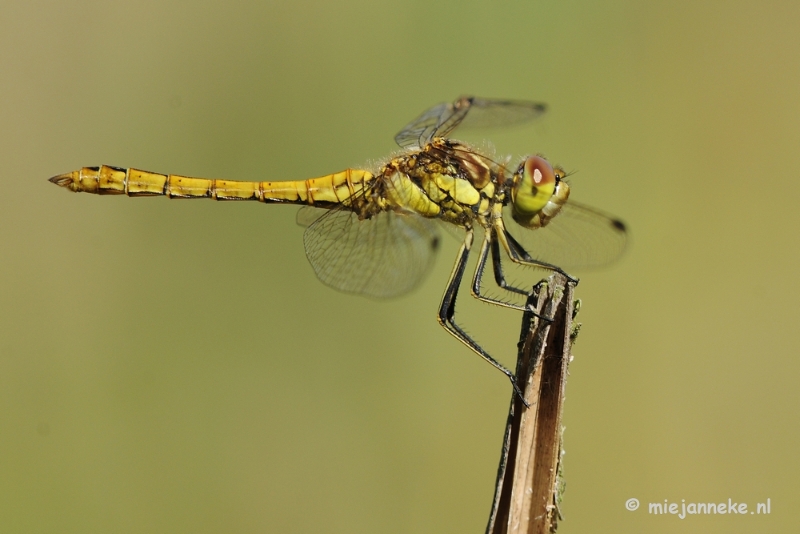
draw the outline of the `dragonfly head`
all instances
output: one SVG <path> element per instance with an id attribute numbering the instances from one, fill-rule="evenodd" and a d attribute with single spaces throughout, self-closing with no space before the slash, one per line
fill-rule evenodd
<path id="1" fill-rule="evenodd" d="M 511 192 L 512 215 L 515 221 L 522 226 L 529 228 L 538 228 L 547 224 L 551 218 L 557 215 L 569 196 L 569 186 L 563 180 L 565 173 L 562 169 L 553 167 L 543 158 L 539 156 L 529 156 L 521 164 L 513 176 Z"/>

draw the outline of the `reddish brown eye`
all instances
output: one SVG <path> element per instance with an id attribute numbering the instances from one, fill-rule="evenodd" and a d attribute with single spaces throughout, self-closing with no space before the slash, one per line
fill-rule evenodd
<path id="1" fill-rule="evenodd" d="M 544 158 L 537 156 L 529 156 L 522 164 L 521 175 L 517 172 L 512 189 L 512 200 L 515 220 L 522 225 L 530 228 L 542 226 L 541 220 L 536 218 L 537 213 L 545 208 L 555 192 L 557 185 L 556 176 L 553 168 Z"/>
<path id="2" fill-rule="evenodd" d="M 525 178 L 530 180 L 533 187 L 538 187 L 555 183 L 555 174 L 553 168 L 544 158 L 537 156 L 529 156 L 525 162 L 524 171 Z"/>

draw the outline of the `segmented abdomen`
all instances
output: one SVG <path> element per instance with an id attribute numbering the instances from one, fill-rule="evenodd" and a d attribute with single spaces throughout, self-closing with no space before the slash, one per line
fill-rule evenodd
<path id="1" fill-rule="evenodd" d="M 89 167 L 53 177 L 49 181 L 73 191 L 100 194 L 125 194 L 129 196 L 154 196 L 163 195 L 172 198 L 209 198 L 217 200 L 256 200 L 269 203 L 278 202 L 326 206 L 340 203 L 361 192 L 374 177 L 369 171 L 354 169 L 306 180 L 275 182 L 237 181 L 186 177 L 177 175 L 167 175 L 138 170 L 107 166 Z"/>

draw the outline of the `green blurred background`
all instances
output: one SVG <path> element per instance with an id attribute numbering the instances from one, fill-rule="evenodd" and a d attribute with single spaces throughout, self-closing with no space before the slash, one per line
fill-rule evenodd
<path id="1" fill-rule="evenodd" d="M 629 253 L 610 270 L 581 274 L 582 328 L 567 390 L 564 520 L 560 532 L 788 532 L 799 526 L 797 269 L 800 117 L 800 4 L 793 2 L 401 2 L 144 2 L 4 2 L 0 7 L 0 327 L 0 529 L 4 532 L 364 532 L 399 533 L 482 532 L 488 515 L 510 391 L 507 380 L 439 328 L 434 316 L 458 243 L 448 239 L 434 270 L 418 291 L 387 303 L 340 294 L 318 283 L 306 260 L 292 207 L 69 195 L 45 179 L 87 165 L 111 164 L 186 175 L 268 180 L 309 178 L 374 161 L 392 152 L 395 131 L 430 105 L 464 94 L 545 101 L 551 112 L 534 126 L 490 135 L 499 152 L 517 156 L 537 151 L 574 172 L 573 197 L 619 215 L 633 230 Z M 520 315 L 464 300 L 460 318 L 492 353 L 512 366 Z M 722 502 L 730 499 L 750 505 L 772 499 L 770 516 L 654 517 L 646 513 L 646 502 Z M 634 513 L 623 506 L 633 496 L 644 504 Z"/>

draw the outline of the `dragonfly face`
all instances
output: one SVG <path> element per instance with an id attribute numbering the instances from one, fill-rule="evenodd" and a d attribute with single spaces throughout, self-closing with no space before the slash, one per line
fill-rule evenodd
<path id="1" fill-rule="evenodd" d="M 542 227 L 560 212 L 561 208 L 566 202 L 569 196 L 569 186 L 562 180 L 565 174 L 561 168 L 554 168 L 543 158 L 539 156 L 530 156 L 523 161 L 514 175 L 511 190 L 512 215 L 515 221 L 525 228 L 534 229 Z"/>
<path id="2" fill-rule="evenodd" d="M 526 296 L 529 290 L 506 284 L 500 255 L 518 265 L 560 272 L 576 283 L 561 267 L 576 266 L 593 267 L 614 261 L 624 250 L 626 233 L 623 223 L 598 211 L 568 200 L 570 191 L 561 168 L 555 168 L 540 156 L 528 156 L 509 177 L 505 165 L 448 136 L 458 127 L 505 126 L 535 119 L 546 110 L 542 103 L 462 97 L 454 102 L 435 105 L 409 124 L 394 139 L 405 151 L 374 170 L 349 169 L 317 178 L 287 182 L 255 181 L 249 182 L 195 178 L 107 166 L 85 168 L 50 178 L 51 182 L 75 192 L 179 198 L 211 198 L 217 200 L 255 200 L 266 203 L 286 203 L 306 206 L 298 212 L 298 222 L 307 227 L 303 238 L 307 256 L 319 280 L 338 290 L 375 297 L 392 297 L 414 289 L 428 271 L 439 243 L 437 221 L 465 229 L 464 238 L 439 308 L 438 319 L 449 332 L 514 381 L 512 373 L 496 361 L 455 323 L 455 304 L 477 228 L 485 230 L 472 283 L 472 294 L 481 301 L 518 310 L 525 308 L 482 293 L 482 276 L 489 258 L 500 290 Z M 503 210 L 511 210 L 507 220 Z"/>

